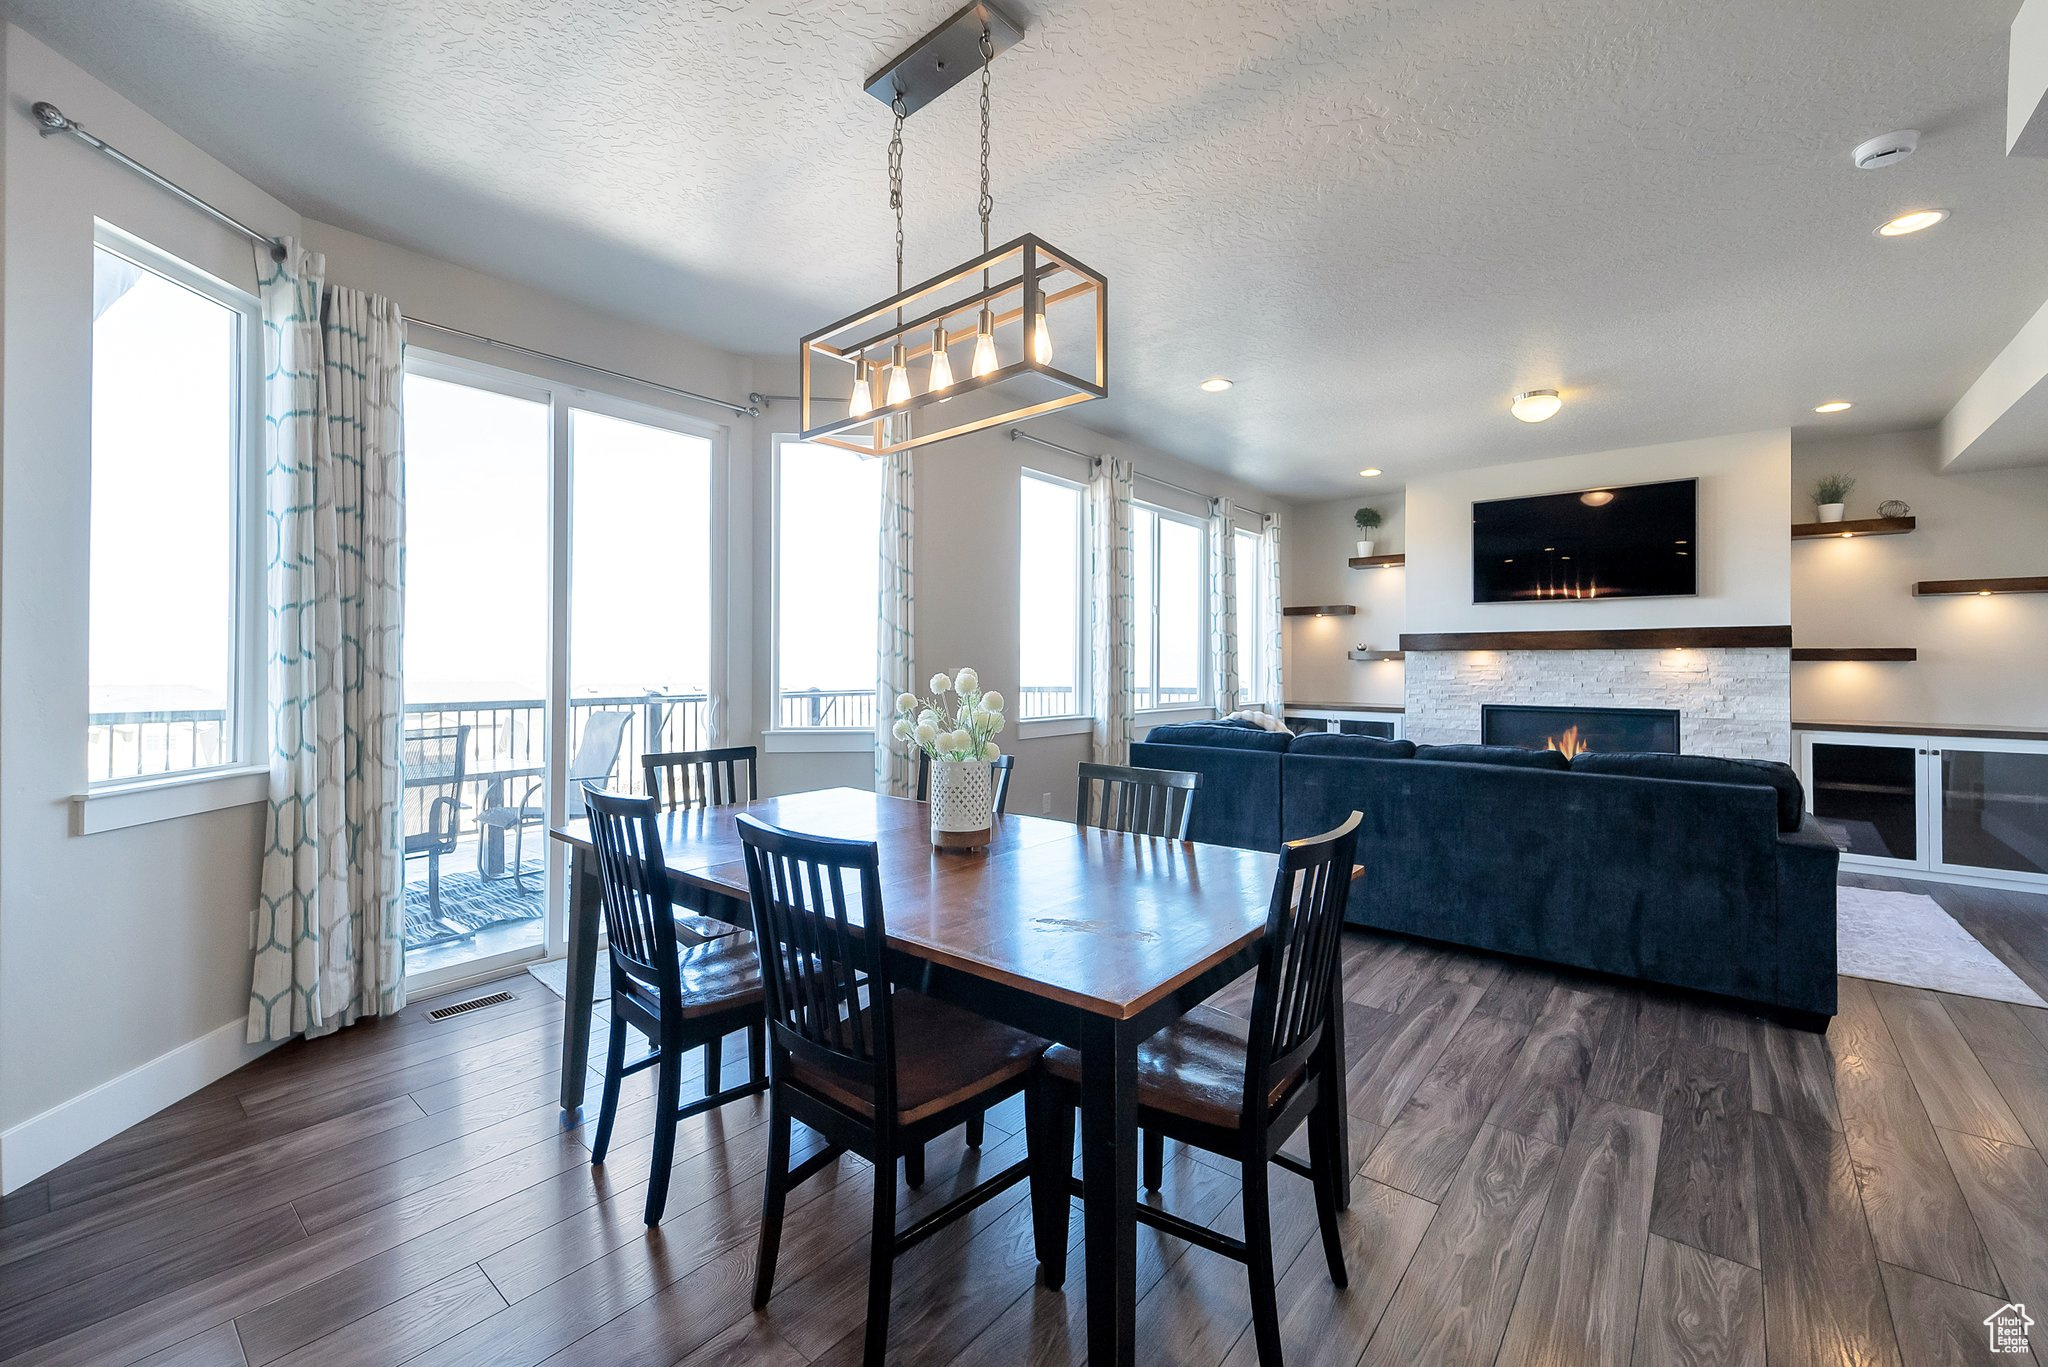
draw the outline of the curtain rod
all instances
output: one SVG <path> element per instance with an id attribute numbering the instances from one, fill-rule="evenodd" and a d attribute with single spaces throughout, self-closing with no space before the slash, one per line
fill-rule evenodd
<path id="1" fill-rule="evenodd" d="M 282 261 L 286 252 L 284 240 L 257 230 L 90 133 L 50 102 L 35 102 L 30 110 L 43 137 L 67 133 L 216 221 L 267 249 L 273 260 Z M 742 416 L 758 416 L 769 395 L 752 394 L 745 405 L 711 396 L 422 319 L 407 318 L 408 325 L 422 327 L 540 359 L 623 380 L 684 399 L 724 408 Z"/>
<path id="2" fill-rule="evenodd" d="M 1016 428 L 1011 428 L 1007 430 L 1012 441 L 1022 440 L 1088 461 L 1092 466 L 1100 466 L 1102 457 L 1041 438 Z M 1144 473 L 1142 477 L 1155 484 L 1213 504 L 1230 501 L 1216 495 L 1209 494 Z M 1233 505 L 1269 521 L 1273 517 L 1271 513 L 1233 503 Z"/>
<path id="3" fill-rule="evenodd" d="M 66 116 L 55 105 L 48 102 L 35 102 L 30 112 L 37 122 L 40 134 L 44 137 L 67 133 L 224 225 L 268 249 L 273 259 L 281 261 L 286 253 L 282 240 L 253 228 L 122 152 Z"/>

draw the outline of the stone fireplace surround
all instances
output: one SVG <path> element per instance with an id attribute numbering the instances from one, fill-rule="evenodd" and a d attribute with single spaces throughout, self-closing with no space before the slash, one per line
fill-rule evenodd
<path id="1" fill-rule="evenodd" d="M 1406 640 L 1405 736 L 1417 744 L 1473 743 L 1480 739 L 1482 706 L 1487 703 L 1556 706 L 1671 708 L 1679 712 L 1683 753 L 1791 761 L 1790 646 L 1722 646 L 1586 649 L 1420 649 Z"/>

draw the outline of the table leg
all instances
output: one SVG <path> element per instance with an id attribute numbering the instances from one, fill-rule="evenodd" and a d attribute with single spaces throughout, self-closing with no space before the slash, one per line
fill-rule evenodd
<path id="1" fill-rule="evenodd" d="M 567 972 L 560 1094 L 562 1111 L 573 1116 L 582 1105 L 587 1071 L 596 968 L 598 932 L 602 908 L 602 893 L 591 853 L 580 846 L 574 849 L 569 875 Z"/>
<path id="2" fill-rule="evenodd" d="M 1133 1367 L 1135 1360 L 1136 1193 L 1138 1169 L 1136 1036 L 1126 1023 L 1093 1016 L 1084 1018 L 1081 1046 L 1081 1117 L 1083 1165 L 1085 1285 L 1087 1298 L 1088 1360 L 1097 1367 Z"/>
<path id="3" fill-rule="evenodd" d="M 1336 1107 L 1334 1147 L 1341 1168 L 1337 1190 L 1337 1204 L 1340 1210 L 1348 1210 L 1351 1204 L 1354 1162 L 1349 1143 L 1349 1125 L 1348 1096 L 1344 1094 L 1346 1083 L 1345 1000 L 1340 990 L 1333 998 L 1326 1037 L 1331 1058 L 1328 1075 L 1340 1092 L 1340 1104 Z"/>

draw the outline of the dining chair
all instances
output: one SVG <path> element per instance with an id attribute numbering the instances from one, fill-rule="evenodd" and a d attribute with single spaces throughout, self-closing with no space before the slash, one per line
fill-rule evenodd
<path id="1" fill-rule="evenodd" d="M 750 802 L 758 798 L 758 748 L 752 745 L 698 750 L 648 753 L 641 760 L 647 794 L 656 798 L 665 810 L 722 807 Z M 745 772 L 744 792 L 740 782 L 742 764 Z"/>
<path id="2" fill-rule="evenodd" d="M 568 766 L 567 779 L 572 796 L 579 785 L 608 782 L 623 744 L 624 732 L 634 717 L 625 711 L 597 711 L 586 717 L 581 738 Z M 533 779 L 518 802 L 490 804 L 477 816 L 480 830 L 497 832 L 500 839 L 507 830 L 513 834 L 515 848 L 510 871 L 517 889 L 524 891 L 523 839 L 526 828 L 543 824 L 546 819 L 544 778 Z M 484 863 L 483 841 L 479 841 L 479 873 L 483 875 Z"/>
<path id="3" fill-rule="evenodd" d="M 1330 1279 L 1340 1288 L 1349 1284 L 1337 1222 L 1346 1155 L 1340 1150 L 1345 1074 L 1330 1016 L 1341 1007 L 1342 924 L 1352 880 L 1360 814 L 1355 812 L 1335 830 L 1284 845 L 1259 949 L 1250 1021 L 1200 1005 L 1141 1045 L 1138 1060 L 1138 1123 L 1146 1137 L 1145 1184 L 1156 1191 L 1165 1135 L 1240 1163 L 1244 1238 L 1234 1239 L 1155 1207 L 1138 1205 L 1139 1221 L 1247 1265 L 1255 1341 L 1262 1367 L 1282 1367 L 1271 1231 L 1269 1164 L 1311 1180 Z M 1052 1046 L 1043 1064 L 1056 1089 L 1056 1108 L 1046 1136 L 1048 1151 L 1069 1152 L 1080 1085 L 1080 1054 L 1064 1046 Z M 1308 1125 L 1309 1159 L 1306 1165 L 1279 1150 L 1302 1124 Z M 1064 1277 L 1064 1245 L 1051 1255 L 1049 1285 Z"/>
<path id="4" fill-rule="evenodd" d="M 1076 810 L 1077 824 L 1122 832 L 1187 839 L 1194 800 L 1202 780 L 1200 773 L 1084 762 L 1078 766 L 1079 786 Z"/>
<path id="5" fill-rule="evenodd" d="M 586 785 L 584 799 L 602 887 L 611 971 L 611 1025 L 601 1104 L 592 1144 L 592 1165 L 602 1165 L 608 1149 L 623 1079 L 650 1066 L 659 1067 L 652 1165 L 644 1217 L 648 1226 L 658 1225 L 665 1205 L 679 1120 L 766 1089 L 765 1022 L 759 960 L 751 937 L 738 933 L 702 942 L 686 942 L 676 927 L 658 826 L 659 805 L 653 798 L 608 794 Z M 745 1029 L 750 1049 L 749 1079 L 742 1085 L 722 1088 L 721 1043 L 726 1035 Z M 704 1096 L 685 1105 L 680 1099 L 683 1056 L 695 1047 L 705 1050 Z M 628 1026 L 647 1036 L 652 1052 L 629 1063 L 624 1053 Z"/>
<path id="6" fill-rule="evenodd" d="M 1055 1154 L 1042 1143 L 1053 1115 L 1038 1063 L 1045 1041 L 908 989 L 892 987 L 885 969 L 886 932 L 875 843 L 800 835 L 741 814 L 737 820 L 743 846 L 771 1039 L 769 1149 L 753 1306 L 763 1310 L 771 1296 L 788 1192 L 848 1151 L 870 1160 L 874 1173 L 864 1363 L 878 1367 L 884 1362 L 894 1259 L 945 1225 L 1028 1176 L 1033 1184 L 1034 1235 L 1041 1263 L 1066 1246 L 1066 1200 L 1071 1164 L 1071 1145 Z M 1028 1155 L 900 1231 L 896 1226 L 897 1162 L 917 1146 L 1020 1091 L 1026 1094 Z M 792 1170 L 789 1165 L 793 1119 L 823 1134 L 827 1144 Z"/>
<path id="7" fill-rule="evenodd" d="M 1014 755 L 1003 754 L 991 762 L 994 787 L 993 811 L 998 818 L 1006 814 L 1006 801 L 1014 766 Z M 921 802 L 928 801 L 931 757 L 921 749 L 918 753 L 918 766 L 915 799 Z"/>

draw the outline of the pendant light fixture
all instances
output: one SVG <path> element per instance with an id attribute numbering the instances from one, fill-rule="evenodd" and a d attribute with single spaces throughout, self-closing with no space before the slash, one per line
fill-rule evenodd
<path id="1" fill-rule="evenodd" d="M 971 2 L 871 77 L 865 88 L 890 106 L 894 118 L 889 161 L 891 206 L 896 218 L 897 293 L 801 340 L 800 395 L 804 438 L 876 456 L 905 450 L 1107 396 L 1106 279 L 1029 233 L 992 247 L 990 67 L 994 57 L 1021 38 L 1022 28 L 991 4 Z M 903 284 L 902 132 L 904 120 L 978 69 L 980 80 L 980 255 L 911 288 Z M 966 378 L 955 376 L 950 347 L 972 341 Z M 1056 324 L 1069 339 L 1057 368 L 1052 333 Z"/>

